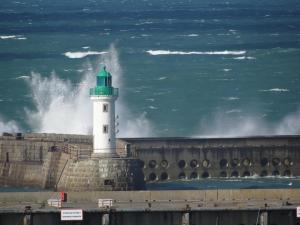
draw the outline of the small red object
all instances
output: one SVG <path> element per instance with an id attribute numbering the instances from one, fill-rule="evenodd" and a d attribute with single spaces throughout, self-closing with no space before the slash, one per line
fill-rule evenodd
<path id="1" fill-rule="evenodd" d="M 62 202 L 66 202 L 67 200 L 67 194 L 64 192 L 60 192 L 60 198 Z"/>

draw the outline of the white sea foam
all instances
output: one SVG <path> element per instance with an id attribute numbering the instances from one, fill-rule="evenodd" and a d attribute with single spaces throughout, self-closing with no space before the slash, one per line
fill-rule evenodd
<path id="1" fill-rule="evenodd" d="M 18 124 L 14 121 L 13 120 L 6 122 L 8 121 L 5 121 L 0 115 L 0 135 L 4 132 L 17 132 L 22 130 L 20 128 L 19 130 Z"/>
<path id="2" fill-rule="evenodd" d="M 233 69 L 230 69 L 224 68 L 223 71 L 228 72 L 232 70 Z"/>
<path id="3" fill-rule="evenodd" d="M 221 51 L 193 51 L 187 52 L 183 51 L 179 51 L 161 50 L 147 50 L 146 52 L 150 54 L 151 55 L 242 55 L 246 53 L 246 51 L 245 50 L 231 51 L 227 50 Z"/>
<path id="4" fill-rule="evenodd" d="M 85 49 L 89 49 L 91 47 L 87 46 L 84 46 L 81 48 Z"/>
<path id="5" fill-rule="evenodd" d="M 2 35 L 1 37 L 0 35 L 0 39 L 4 40 L 7 39 L 24 40 L 28 39 L 26 37 L 19 35 Z"/>
<path id="6" fill-rule="evenodd" d="M 273 89 L 260 90 L 258 91 L 265 92 L 289 92 L 289 89 L 283 88 L 271 88 Z"/>
<path id="7" fill-rule="evenodd" d="M 14 39 L 17 37 L 14 35 L 9 35 L 5 36 L 0 36 L 0 39 Z"/>
<path id="8" fill-rule="evenodd" d="M 250 59 L 248 60 L 255 59 L 255 57 L 247 56 L 241 56 L 239 57 L 235 57 L 234 59 L 239 60 Z"/>
<path id="9" fill-rule="evenodd" d="M 224 98 L 221 98 L 225 100 L 232 101 L 239 100 L 239 98 L 237 97 L 228 97 Z"/>
<path id="10" fill-rule="evenodd" d="M 156 107 L 151 105 L 147 108 L 152 109 L 154 110 L 159 108 Z"/>
<path id="11" fill-rule="evenodd" d="M 156 100 L 153 98 L 149 98 L 144 100 L 154 102 Z"/>
<path id="12" fill-rule="evenodd" d="M 190 37 L 198 37 L 200 35 L 196 34 L 190 34 L 186 36 Z"/>
<path id="13" fill-rule="evenodd" d="M 153 24 L 155 22 L 150 21 L 146 21 L 144 22 L 136 23 L 135 25 L 137 26 L 149 24 Z"/>
<path id="14" fill-rule="evenodd" d="M 18 77 L 14 78 L 16 79 L 29 79 L 31 77 L 27 76 L 20 76 Z"/>
<path id="15" fill-rule="evenodd" d="M 167 79 L 167 77 L 160 77 L 156 80 L 163 80 Z"/>
<path id="16" fill-rule="evenodd" d="M 107 52 L 105 51 L 100 51 L 102 52 L 96 51 L 88 51 L 84 52 L 68 52 L 64 53 L 65 56 L 72 59 L 83 58 L 90 55 L 100 55 L 107 54 Z"/>
<path id="17" fill-rule="evenodd" d="M 200 35 L 196 34 L 193 33 L 191 34 L 178 35 L 178 36 L 189 37 L 197 37 Z"/>
<path id="18" fill-rule="evenodd" d="M 240 113 L 243 111 L 239 109 L 233 109 L 231 110 L 226 111 L 227 114 L 234 113 Z"/>
<path id="19" fill-rule="evenodd" d="M 242 115 L 238 117 L 234 114 L 221 112 L 217 113 L 211 118 L 202 118 L 200 124 L 200 128 L 196 136 L 209 137 L 227 137 L 267 135 L 295 135 L 300 133 L 300 108 L 296 112 L 288 114 L 282 119 L 276 123 L 269 123 L 265 120 L 263 116 L 258 116 L 254 114 Z"/>
<path id="20" fill-rule="evenodd" d="M 30 79 L 26 80 L 31 90 L 35 109 L 26 109 L 27 121 L 34 132 L 57 133 L 86 134 L 91 134 L 92 130 L 92 104 L 88 93 L 89 88 L 95 86 L 95 75 L 101 66 L 106 66 L 113 76 L 113 85 L 122 89 L 122 71 L 118 59 L 118 53 L 112 45 L 107 53 L 101 56 L 96 66 L 88 64 L 84 68 L 86 72 L 79 84 L 75 86 L 69 81 L 61 79 L 54 73 L 48 78 L 36 73 L 32 73 Z M 141 113 L 140 115 L 132 114 L 127 106 L 126 101 L 121 94 L 116 103 L 116 113 L 119 117 L 118 136 L 135 137 L 148 136 L 152 134 L 152 126 L 146 117 L 146 113 Z"/>

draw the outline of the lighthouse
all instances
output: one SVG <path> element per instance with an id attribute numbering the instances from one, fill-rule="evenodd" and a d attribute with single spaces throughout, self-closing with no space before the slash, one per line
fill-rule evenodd
<path id="1" fill-rule="evenodd" d="M 112 77 L 110 73 L 106 69 L 104 66 L 96 76 L 96 87 L 90 89 L 90 97 L 93 103 L 93 154 L 103 156 L 103 155 L 112 156 L 116 154 L 116 148 L 115 115 L 115 102 L 118 96 L 118 89 L 112 86 Z"/>

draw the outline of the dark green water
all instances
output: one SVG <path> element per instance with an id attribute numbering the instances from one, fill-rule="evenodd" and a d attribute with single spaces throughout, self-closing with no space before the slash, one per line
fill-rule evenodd
<path id="1" fill-rule="evenodd" d="M 93 76 L 102 64 L 106 64 L 114 77 L 114 85 L 120 88 L 121 97 L 118 101 L 117 109 L 119 116 L 119 136 L 235 136 L 269 134 L 299 134 L 300 128 L 299 98 L 300 94 L 300 7 L 298 1 L 252 1 L 247 3 L 235 0 L 223 1 L 127 1 L 23 1 L 9 1 L 5 0 L 0 2 L 0 131 L 24 131 L 70 133 L 89 133 L 91 129 L 91 108 L 87 89 L 93 85 Z M 57 74 L 51 77 L 51 73 Z"/>
<path id="2" fill-rule="evenodd" d="M 300 178 L 254 178 L 249 178 L 232 179 L 228 178 L 213 178 L 197 180 L 187 181 L 165 182 L 155 183 L 151 183 L 147 184 L 147 189 L 152 190 L 200 190 L 205 189 L 203 190 L 210 189 L 266 189 L 289 188 L 300 188 Z"/>

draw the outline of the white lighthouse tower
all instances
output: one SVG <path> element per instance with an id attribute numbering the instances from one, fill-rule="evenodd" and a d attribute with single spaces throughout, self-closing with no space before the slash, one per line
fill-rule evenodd
<path id="1" fill-rule="evenodd" d="M 97 156 L 98 155 L 104 156 L 102 155 L 112 156 L 116 154 L 116 137 L 115 128 L 115 101 L 118 96 L 118 89 L 112 86 L 112 77 L 110 73 L 106 71 L 105 66 L 96 76 L 97 82 L 96 87 L 90 89 L 90 97 L 93 102 L 93 154 Z"/>

